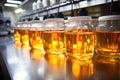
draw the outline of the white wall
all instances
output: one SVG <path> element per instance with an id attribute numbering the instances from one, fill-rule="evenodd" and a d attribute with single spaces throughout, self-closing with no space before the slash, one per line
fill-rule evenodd
<path id="1" fill-rule="evenodd" d="M 4 17 L 9 17 L 11 21 L 12 26 L 15 26 L 15 23 L 17 20 L 16 16 L 14 12 L 14 9 L 8 8 L 3 8 L 3 13 Z"/>

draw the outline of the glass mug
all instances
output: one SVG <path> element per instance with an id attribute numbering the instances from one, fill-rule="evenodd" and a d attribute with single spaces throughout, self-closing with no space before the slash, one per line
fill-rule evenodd
<path id="1" fill-rule="evenodd" d="M 66 32 L 65 30 L 66 38 L 65 36 L 66 40 L 66 52 L 69 57 L 75 58 L 80 60 L 84 60 L 91 59 L 93 57 L 94 51 L 95 41 L 94 43 L 95 39 L 95 35 L 93 29 L 94 31 L 93 27 L 94 28 L 92 25 L 92 18 L 89 16 L 76 16 L 78 17 L 74 17 L 68 18 L 68 22 L 66 28 L 65 27 Z"/>
<path id="2" fill-rule="evenodd" d="M 109 15 L 107 16 L 103 16 L 99 17 L 99 24 L 97 28 L 96 29 L 96 40 L 97 38 L 96 42 L 97 40 L 96 46 L 96 50 L 98 54 L 105 57 L 109 57 L 114 58 L 112 57 L 116 58 L 120 58 L 120 29 L 119 24 L 120 26 L 120 15 Z"/>
<path id="3" fill-rule="evenodd" d="M 65 52 L 65 48 L 64 37 L 64 28 L 65 30 L 64 20 L 59 18 L 55 18 L 53 19 L 46 19 L 44 22 L 43 38 L 43 44 L 45 52 L 49 54 L 60 54 Z"/>
<path id="4" fill-rule="evenodd" d="M 34 49 L 43 49 L 43 45 L 42 36 L 43 29 L 43 25 L 42 21 L 39 21 L 35 20 L 30 22 L 31 26 L 30 24 L 29 35 L 29 43 L 31 48 Z"/>

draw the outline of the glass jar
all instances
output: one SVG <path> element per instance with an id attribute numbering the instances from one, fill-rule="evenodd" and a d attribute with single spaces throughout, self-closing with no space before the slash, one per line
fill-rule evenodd
<path id="1" fill-rule="evenodd" d="M 22 43 L 21 47 L 27 47 L 25 48 L 29 47 L 29 34 L 28 29 L 29 31 L 30 23 L 28 22 L 22 22 L 21 33 L 20 31 L 21 37 L 21 43 Z"/>
<path id="2" fill-rule="evenodd" d="M 81 60 L 91 59 L 93 56 L 94 52 L 94 48 L 95 42 L 94 43 L 95 39 L 95 35 L 93 29 L 94 31 L 94 27 L 92 25 L 92 18 L 89 16 L 78 16 L 76 17 L 72 17 L 68 18 L 68 22 L 66 28 L 65 27 L 66 32 L 65 30 L 66 38 L 65 36 L 66 40 L 66 52 L 69 57 L 75 58 Z"/>
<path id="3" fill-rule="evenodd" d="M 120 15 L 110 15 L 106 16 L 103 16 L 99 17 L 99 24 L 97 28 L 96 29 L 96 36 L 97 40 L 96 49 L 97 53 L 102 56 L 109 57 L 114 58 L 112 57 L 116 58 L 120 58 L 120 26 L 119 28 L 120 22 Z"/>
<path id="4" fill-rule="evenodd" d="M 43 25 L 42 21 L 39 21 L 35 20 L 30 22 L 31 26 L 30 24 L 29 35 L 29 39 L 30 47 L 33 49 L 43 49 L 43 45 L 42 36 L 43 29 Z"/>
<path id="5" fill-rule="evenodd" d="M 15 44 L 17 45 L 21 45 L 21 41 L 20 40 L 21 36 L 20 31 L 21 31 L 22 23 L 21 22 L 17 22 L 15 27 L 14 28 L 14 32 L 15 30 L 14 34 Z"/>
<path id="6" fill-rule="evenodd" d="M 47 54 L 60 54 L 65 52 L 65 48 L 64 37 L 64 28 L 65 30 L 64 20 L 59 18 L 56 18 L 52 19 L 47 19 L 44 21 L 44 25 L 43 38 L 43 43 L 44 49 Z"/>

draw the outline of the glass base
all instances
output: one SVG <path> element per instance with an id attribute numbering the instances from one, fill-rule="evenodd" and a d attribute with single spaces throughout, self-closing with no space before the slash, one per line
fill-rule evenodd
<path id="1" fill-rule="evenodd" d="M 88 60 L 93 58 L 93 53 L 82 53 L 84 54 L 76 53 L 67 53 L 68 57 L 74 58 L 80 60 Z"/>
<path id="2" fill-rule="evenodd" d="M 120 59 L 120 52 L 113 52 L 101 51 L 96 51 L 97 55 L 104 57 L 112 58 L 116 58 Z"/>

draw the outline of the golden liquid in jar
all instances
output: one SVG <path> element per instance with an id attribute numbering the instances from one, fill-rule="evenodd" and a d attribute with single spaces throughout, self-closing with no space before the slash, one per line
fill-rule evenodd
<path id="1" fill-rule="evenodd" d="M 96 32 L 97 43 L 96 46 L 97 44 L 96 50 L 97 48 L 97 53 L 99 54 L 107 57 L 108 56 L 120 58 L 120 32 Z"/>
<path id="2" fill-rule="evenodd" d="M 66 34 L 66 52 L 68 55 L 68 56 L 82 60 L 84 60 L 92 58 L 94 53 L 95 40 L 95 36 L 94 32 L 90 32 L 87 30 L 81 30 L 79 31 L 75 30 L 71 30 L 73 31 L 68 31 L 64 34 Z"/>
<path id="3" fill-rule="evenodd" d="M 30 47 L 34 49 L 43 49 L 43 45 L 42 36 L 42 30 L 29 30 L 29 39 Z"/>
<path id="4" fill-rule="evenodd" d="M 16 28 L 13 30 L 15 31 L 14 34 L 15 44 L 20 45 L 21 44 L 20 37 L 21 39 L 20 29 Z"/>
<path id="5" fill-rule="evenodd" d="M 47 31 L 43 31 L 43 43 L 44 49 L 46 53 L 55 54 L 60 54 L 65 52 L 65 48 L 64 37 L 64 31 L 59 31 L 55 30 L 57 31 L 53 31 L 45 30 Z"/>
<path id="6" fill-rule="evenodd" d="M 27 47 L 29 47 L 29 34 L 28 29 L 22 29 L 21 32 L 21 40 L 22 46 Z"/>

